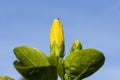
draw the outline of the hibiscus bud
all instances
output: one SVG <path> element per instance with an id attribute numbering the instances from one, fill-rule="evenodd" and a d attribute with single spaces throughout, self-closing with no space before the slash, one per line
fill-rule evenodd
<path id="1" fill-rule="evenodd" d="M 52 24 L 52 26 L 50 30 L 50 55 L 55 55 L 61 57 L 65 56 L 64 55 L 64 46 L 65 48 L 64 43 L 64 35 L 62 27 L 62 24 L 61 24 L 59 19 L 58 18 L 54 20 Z"/>
<path id="2" fill-rule="evenodd" d="M 70 53 L 76 50 L 81 50 L 82 49 L 82 45 L 79 40 L 76 40 L 72 45 L 71 50 L 70 48 Z"/>

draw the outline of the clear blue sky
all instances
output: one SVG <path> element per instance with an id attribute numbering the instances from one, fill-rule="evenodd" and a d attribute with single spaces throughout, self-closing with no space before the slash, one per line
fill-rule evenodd
<path id="1" fill-rule="evenodd" d="M 51 26 L 53 19 L 57 18 L 61 18 L 60 19 L 63 25 L 65 37 L 66 55 L 68 54 L 70 48 L 72 43 L 77 39 L 80 40 L 83 45 L 83 48 L 88 48 L 90 47 L 95 48 L 103 52 L 106 58 L 106 61 L 103 67 L 97 72 L 91 76 L 83 80 L 119 80 L 120 78 L 120 25 L 120 0 L 0 0 L 0 75 L 7 75 L 14 78 L 18 80 L 21 78 L 20 74 L 15 70 L 13 66 L 13 61 L 17 59 L 14 55 L 13 50 L 16 46 L 26 45 L 38 48 L 44 52 L 48 55 L 49 51 L 49 30 Z"/>

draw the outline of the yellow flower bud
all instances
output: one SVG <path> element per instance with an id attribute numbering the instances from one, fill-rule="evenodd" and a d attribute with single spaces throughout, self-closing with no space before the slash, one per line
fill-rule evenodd
<path id="1" fill-rule="evenodd" d="M 59 19 L 54 19 L 53 24 L 52 22 L 52 26 L 50 30 L 50 49 L 51 47 L 50 52 L 52 54 L 54 54 L 60 57 L 63 57 L 64 51 L 64 35 L 62 27 L 62 24 L 61 24 Z"/>
<path id="2" fill-rule="evenodd" d="M 59 47 L 64 40 L 64 36 L 63 33 L 62 24 L 61 24 L 59 19 L 55 19 L 53 22 L 50 32 L 50 44 L 51 46 L 54 42 L 54 40 Z"/>

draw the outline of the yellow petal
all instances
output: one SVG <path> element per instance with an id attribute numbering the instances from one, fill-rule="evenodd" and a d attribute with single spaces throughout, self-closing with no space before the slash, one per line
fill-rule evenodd
<path id="1" fill-rule="evenodd" d="M 54 22 L 53 20 L 52 26 L 50 32 L 50 45 L 54 45 L 53 44 L 55 41 L 58 46 L 59 46 L 63 43 L 61 42 L 64 42 L 64 36 L 62 26 L 62 24 L 61 24 L 59 19 L 54 19 Z"/>

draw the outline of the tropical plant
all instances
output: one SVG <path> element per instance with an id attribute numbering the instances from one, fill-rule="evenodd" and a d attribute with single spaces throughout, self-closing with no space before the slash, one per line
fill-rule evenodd
<path id="1" fill-rule="evenodd" d="M 15 48 L 14 49 L 14 53 L 17 59 L 18 60 L 15 60 L 13 64 L 14 64 L 15 69 L 27 80 L 57 80 L 58 75 L 60 76 L 61 80 L 81 80 L 93 74 L 94 73 L 104 64 L 105 58 L 102 52 L 96 49 L 92 48 L 90 48 L 82 49 L 82 45 L 80 41 L 78 40 L 75 41 L 72 45 L 69 53 L 65 59 L 64 58 L 64 52 L 65 48 L 64 41 L 64 34 L 63 30 L 62 25 L 59 19 L 55 19 L 52 24 L 52 26 L 50 30 L 50 53 L 48 56 L 43 52 L 35 48 L 28 46 L 19 46 Z M 14 80 L 14 79 L 6 77 L 0 77 L 0 80 Z"/>

